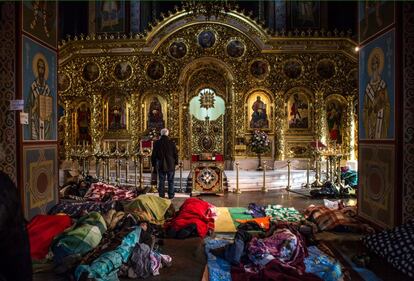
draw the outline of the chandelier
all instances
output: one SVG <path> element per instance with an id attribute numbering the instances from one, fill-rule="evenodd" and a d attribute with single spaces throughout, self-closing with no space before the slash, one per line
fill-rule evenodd
<path id="1" fill-rule="evenodd" d="M 224 15 L 231 10 L 232 4 L 225 0 L 211 0 L 207 1 L 197 0 L 188 0 L 183 2 L 183 7 L 186 12 L 193 14 L 200 14 L 204 16 L 206 20 L 210 20 L 213 17 L 217 19 L 220 14 Z"/>

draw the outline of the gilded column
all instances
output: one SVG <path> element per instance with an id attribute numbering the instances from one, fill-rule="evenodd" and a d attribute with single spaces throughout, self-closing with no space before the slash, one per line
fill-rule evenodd
<path id="1" fill-rule="evenodd" d="M 314 106 L 315 114 L 315 135 L 316 139 L 320 140 L 322 143 L 327 144 L 327 122 L 326 105 L 324 99 L 324 92 L 321 90 L 317 90 L 315 93 L 315 102 Z"/>
<path id="2" fill-rule="evenodd" d="M 70 160 L 71 156 L 72 144 L 72 130 L 73 132 L 72 123 L 72 102 L 66 99 L 65 104 L 65 117 L 64 122 L 65 129 L 64 140 L 65 156 L 65 160 Z"/>
<path id="3" fill-rule="evenodd" d="M 140 112 L 141 106 L 139 102 L 139 94 L 135 92 L 131 94 L 130 106 L 131 104 L 130 111 L 130 124 L 131 142 L 132 149 L 133 151 L 137 151 L 139 146 L 140 134 Z"/>
<path id="4" fill-rule="evenodd" d="M 346 118 L 345 130 L 346 134 L 345 142 L 344 147 L 346 155 L 346 159 L 351 160 L 355 160 L 355 133 L 354 110 L 353 96 L 347 96 Z"/>
<path id="5" fill-rule="evenodd" d="M 283 92 L 278 92 L 275 96 L 275 116 L 274 120 L 275 124 L 275 159 L 278 160 L 284 160 L 284 156 L 285 146 L 284 137 L 285 131 L 284 133 L 285 115 L 283 95 Z"/>
<path id="6" fill-rule="evenodd" d="M 100 150 L 101 146 L 101 142 L 103 135 L 103 125 L 102 110 L 103 106 L 102 102 L 102 98 L 101 94 L 94 93 L 92 97 L 91 123 L 91 134 L 93 151 L 97 151 Z"/>

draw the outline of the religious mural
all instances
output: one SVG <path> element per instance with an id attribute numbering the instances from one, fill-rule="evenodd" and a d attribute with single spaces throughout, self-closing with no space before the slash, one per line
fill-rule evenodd
<path id="1" fill-rule="evenodd" d="M 164 66 L 161 62 L 157 61 L 154 61 L 150 63 L 147 68 L 147 76 L 152 79 L 154 80 L 158 80 L 162 78 L 164 75 L 165 71 Z"/>
<path id="2" fill-rule="evenodd" d="M 59 92 L 63 92 L 67 91 L 70 87 L 71 85 L 71 81 L 69 75 L 65 73 L 59 73 L 58 78 L 58 88 Z"/>
<path id="3" fill-rule="evenodd" d="M 117 131 L 127 129 L 127 104 L 125 98 L 121 96 L 115 95 L 110 95 L 107 100 L 107 131 Z"/>
<path id="4" fill-rule="evenodd" d="M 291 12 L 292 26 L 298 28 L 312 28 L 316 29 L 320 28 L 320 1 L 291 1 Z"/>
<path id="5" fill-rule="evenodd" d="M 216 41 L 216 36 L 214 32 L 210 30 L 204 30 L 206 31 L 202 31 L 198 36 L 198 42 L 201 47 L 206 49 L 209 48 L 213 47 Z"/>
<path id="6" fill-rule="evenodd" d="M 29 116 L 29 124 L 23 126 L 23 141 L 36 140 L 56 140 L 57 136 L 56 103 L 56 53 L 23 35 L 23 96 L 25 107 L 25 111 Z"/>
<path id="7" fill-rule="evenodd" d="M 24 196 L 25 215 L 26 219 L 31 219 L 34 215 L 47 213 L 48 210 L 57 203 L 58 197 L 58 193 L 56 189 L 58 185 L 57 156 L 57 149 L 56 145 L 50 145 L 48 146 L 25 146 L 23 149 L 23 158 Z"/>
<path id="8" fill-rule="evenodd" d="M 124 32 L 125 30 L 125 1 L 100 0 L 95 2 L 95 32 L 98 33 L 109 32 L 107 33 Z"/>
<path id="9" fill-rule="evenodd" d="M 270 112 L 270 102 L 268 96 L 263 92 L 255 92 L 250 95 L 248 99 L 247 103 L 249 107 L 249 115 L 248 113 L 249 119 L 249 129 L 261 129 L 263 130 L 270 129 L 270 120 L 271 116 L 269 116 Z"/>
<path id="10" fill-rule="evenodd" d="M 173 42 L 169 47 L 169 52 L 170 56 L 176 59 L 180 59 L 184 57 L 187 53 L 187 47 L 185 43 L 180 41 L 175 41 L 177 42 Z"/>
<path id="11" fill-rule="evenodd" d="M 237 58 L 242 57 L 245 51 L 245 45 L 239 40 L 231 40 L 227 45 L 226 50 L 227 54 L 231 57 L 233 58 Z"/>
<path id="12" fill-rule="evenodd" d="M 266 61 L 262 60 L 254 60 L 250 65 L 250 71 L 251 75 L 260 80 L 264 79 L 269 74 L 270 68 L 269 64 Z"/>
<path id="13" fill-rule="evenodd" d="M 394 195 L 395 165 L 394 146 L 381 144 L 364 144 L 360 143 L 359 148 L 360 153 L 359 157 L 364 160 L 359 166 L 359 179 L 358 206 L 358 214 L 364 218 L 368 219 L 383 227 L 392 227 L 394 223 Z"/>
<path id="14" fill-rule="evenodd" d="M 90 124 L 91 120 L 91 112 L 90 108 L 86 102 L 80 104 L 76 112 L 76 122 L 77 126 L 76 139 L 76 143 L 79 144 L 91 144 Z"/>
<path id="15" fill-rule="evenodd" d="M 359 91 L 360 101 L 360 116 L 362 116 L 362 122 L 360 122 L 360 139 L 394 139 L 394 81 L 395 77 L 394 47 L 394 41 L 395 35 L 393 29 L 363 47 L 360 51 L 360 87 Z"/>
<path id="16" fill-rule="evenodd" d="M 359 8 L 359 42 L 363 42 L 367 39 L 373 36 L 388 27 L 394 23 L 394 1 L 383 0 L 381 1 L 372 1 L 367 0 L 358 2 Z"/>
<path id="17" fill-rule="evenodd" d="M 288 78 L 295 79 L 299 78 L 301 76 L 303 67 L 302 63 L 299 60 L 293 59 L 286 62 L 283 67 L 283 72 Z"/>
<path id="18" fill-rule="evenodd" d="M 341 144 L 342 142 L 342 138 L 343 134 L 342 130 L 344 109 L 343 110 L 343 106 L 338 100 L 334 100 L 332 99 L 328 101 L 327 100 L 326 105 L 327 122 L 328 128 L 328 134 L 329 140 L 334 142 L 337 144 Z"/>
<path id="19" fill-rule="evenodd" d="M 147 130 L 151 130 L 156 129 L 154 130 L 159 131 L 166 126 L 165 122 L 166 108 L 165 104 L 166 104 L 165 100 L 161 97 L 157 96 L 151 96 L 146 102 L 148 110 L 146 111 L 147 113 L 147 126 L 146 124 Z M 164 104 L 164 109 L 161 102 L 162 100 Z"/>
<path id="20" fill-rule="evenodd" d="M 289 129 L 306 129 L 310 128 L 310 113 L 308 97 L 303 93 L 299 92 L 295 92 L 289 97 L 287 105 L 288 117 L 288 125 Z"/>
<path id="21" fill-rule="evenodd" d="M 133 72 L 131 64 L 128 62 L 125 61 L 118 63 L 115 67 L 114 71 L 114 75 L 116 79 L 121 81 L 126 80 L 127 80 L 132 76 L 132 72 Z"/>
<path id="22" fill-rule="evenodd" d="M 100 72 L 100 70 L 98 66 L 95 62 L 89 62 L 85 64 L 83 68 L 83 73 L 82 75 L 83 79 L 89 82 L 91 82 L 95 81 L 99 78 Z"/>
<path id="23" fill-rule="evenodd" d="M 332 78 L 335 74 L 336 71 L 335 66 L 335 65 L 331 60 L 327 59 L 323 59 L 317 63 L 317 72 L 320 78 L 324 79 L 328 79 Z"/>
<path id="24" fill-rule="evenodd" d="M 40 1 L 22 1 L 23 18 L 23 30 L 41 41 L 54 48 L 58 47 L 57 46 L 57 36 L 56 32 L 57 28 L 57 8 L 56 1 L 46 1 L 42 0 Z"/>

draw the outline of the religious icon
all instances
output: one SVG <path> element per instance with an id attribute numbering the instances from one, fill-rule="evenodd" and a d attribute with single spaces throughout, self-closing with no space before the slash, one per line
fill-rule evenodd
<path id="1" fill-rule="evenodd" d="M 342 119 L 342 110 L 338 102 L 332 102 L 327 104 L 327 119 L 329 134 L 329 139 L 339 144 L 342 143 L 341 121 Z"/>
<path id="2" fill-rule="evenodd" d="M 184 42 L 175 42 L 171 44 L 169 48 L 169 52 L 172 57 L 176 59 L 180 59 L 184 57 L 186 55 L 187 51 L 187 47 Z"/>
<path id="3" fill-rule="evenodd" d="M 370 1 L 367 0 L 363 1 L 359 1 L 359 30 L 360 42 L 362 42 L 373 35 L 385 29 L 394 22 L 394 1 Z"/>
<path id="4" fill-rule="evenodd" d="M 227 53 L 230 57 L 236 58 L 240 57 L 244 54 L 245 48 L 244 44 L 241 41 L 237 40 L 233 40 L 229 42 L 226 49 Z"/>
<path id="5" fill-rule="evenodd" d="M 153 129 L 160 130 L 165 127 L 165 123 L 163 117 L 162 106 L 158 98 L 159 97 L 154 96 L 151 101 L 148 112 L 148 121 L 147 128 L 149 129 Z"/>
<path id="6" fill-rule="evenodd" d="M 47 82 L 49 74 L 49 66 L 45 56 L 41 53 L 37 53 L 32 60 L 32 69 L 35 79 L 30 86 L 30 90 L 28 104 L 29 121 L 30 139 L 35 140 L 51 139 L 52 114 L 53 114 L 54 103 L 50 88 Z"/>
<path id="7" fill-rule="evenodd" d="M 317 65 L 317 72 L 320 77 L 324 79 L 329 79 L 335 75 L 335 66 L 333 62 L 329 60 L 325 59 L 322 59 Z"/>
<path id="8" fill-rule="evenodd" d="M 98 79 L 100 73 L 99 68 L 97 64 L 93 62 L 90 62 L 86 64 L 83 69 L 83 78 L 87 81 L 92 82 Z"/>
<path id="9" fill-rule="evenodd" d="M 111 96 L 108 101 L 108 129 L 111 131 L 115 131 L 123 129 L 126 129 L 126 105 L 123 99 L 119 97 L 115 96 Z"/>
<path id="10" fill-rule="evenodd" d="M 56 47 L 57 41 L 56 42 L 57 9 L 57 5 L 56 1 L 35 0 L 33 1 L 22 1 L 22 6 L 23 10 L 22 19 L 23 19 L 22 26 L 23 30 L 33 36 L 52 47 Z"/>
<path id="11" fill-rule="evenodd" d="M 288 77 L 292 79 L 296 79 L 299 78 L 302 72 L 302 66 L 300 62 L 296 60 L 290 60 L 286 62 L 283 67 L 284 74 Z"/>
<path id="12" fill-rule="evenodd" d="M 151 79 L 156 80 L 160 79 L 164 76 L 164 72 L 165 72 L 163 64 L 157 61 L 154 61 L 150 63 L 147 68 L 147 74 Z"/>
<path id="13" fill-rule="evenodd" d="M 289 120 L 289 128 L 303 129 L 307 129 L 309 127 L 308 108 L 308 103 L 306 99 L 303 95 L 304 94 L 296 93 L 289 98 L 288 107 L 289 112 L 288 116 Z"/>
<path id="14" fill-rule="evenodd" d="M 268 73 L 269 71 L 269 67 L 267 63 L 267 62 L 260 60 L 255 60 L 250 66 L 250 73 L 255 77 L 259 79 L 263 79 Z"/>
<path id="15" fill-rule="evenodd" d="M 203 31 L 199 34 L 198 38 L 198 42 L 200 46 L 204 48 L 208 48 L 212 47 L 215 43 L 216 40 L 214 32 L 207 30 L 208 31 Z"/>
<path id="16" fill-rule="evenodd" d="M 260 96 L 257 96 L 256 101 L 253 103 L 252 108 L 253 112 L 251 116 L 250 124 L 250 128 L 255 129 L 260 129 L 269 128 L 269 123 L 267 114 L 266 109 L 266 104 L 262 101 Z"/>
<path id="17" fill-rule="evenodd" d="M 129 62 L 121 62 L 117 64 L 114 70 L 114 74 L 117 79 L 120 80 L 125 80 L 131 77 L 132 73 L 132 67 Z"/>
<path id="18" fill-rule="evenodd" d="M 125 13 L 124 9 L 125 3 L 122 1 L 102 0 L 104 1 L 96 1 L 97 13 L 96 23 L 97 25 L 97 32 L 120 32 L 124 31 L 124 21 Z"/>
<path id="19" fill-rule="evenodd" d="M 299 28 L 319 28 L 320 16 L 320 5 L 319 1 L 294 1 L 291 3 L 292 9 L 291 13 L 292 15 L 292 26 Z"/>
<path id="20" fill-rule="evenodd" d="M 77 121 L 76 119 L 78 129 L 77 142 L 77 143 L 81 143 L 85 142 L 90 144 L 91 142 L 90 127 L 91 114 L 90 109 L 87 105 L 86 103 L 82 103 L 80 107 L 77 110 Z"/>
<path id="21" fill-rule="evenodd" d="M 385 139 L 388 135 L 388 129 L 390 125 L 390 102 L 388 94 L 386 82 L 382 79 L 381 75 L 384 67 L 384 53 L 381 48 L 375 47 L 368 56 L 367 69 L 370 80 L 367 84 L 365 91 L 363 109 L 363 121 L 365 132 L 366 139 Z"/>
<path id="22" fill-rule="evenodd" d="M 64 92 L 69 89 L 70 85 L 70 80 L 69 76 L 65 73 L 58 75 L 58 89 L 60 92 Z"/>

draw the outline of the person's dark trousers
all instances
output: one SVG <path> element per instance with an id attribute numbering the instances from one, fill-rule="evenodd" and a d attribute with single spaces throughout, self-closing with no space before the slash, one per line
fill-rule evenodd
<path id="1" fill-rule="evenodd" d="M 164 198 L 165 194 L 165 180 L 167 177 L 168 185 L 168 198 L 172 199 L 173 198 L 174 198 L 175 191 L 174 190 L 174 177 L 175 171 L 170 172 L 166 172 L 158 171 L 159 177 L 158 189 L 159 195 L 162 198 Z"/>

